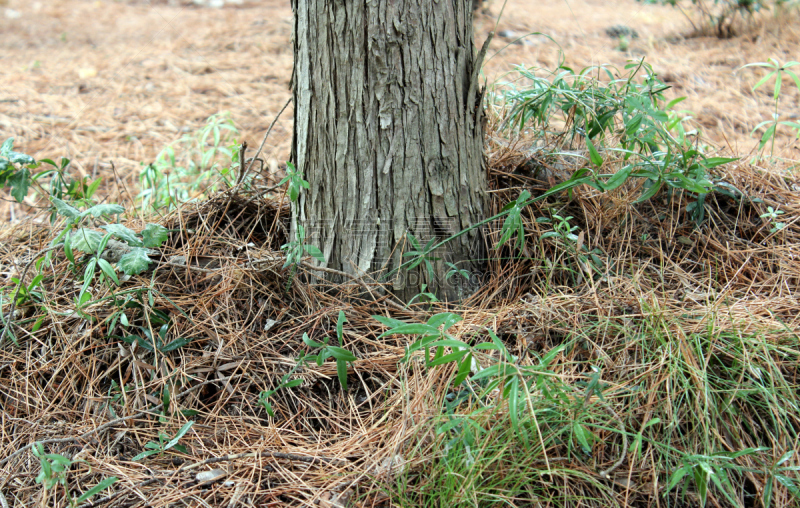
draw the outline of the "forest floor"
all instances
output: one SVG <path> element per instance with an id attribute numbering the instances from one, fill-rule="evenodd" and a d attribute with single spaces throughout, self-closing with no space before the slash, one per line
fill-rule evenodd
<path id="1" fill-rule="evenodd" d="M 288 98 L 292 63 L 290 2 L 266 0 L 218 9 L 193 6 L 168 6 L 166 2 L 62 0 L 44 2 L 9 0 L 0 24 L 3 28 L 0 82 L 0 129 L 4 136 L 14 136 L 33 158 L 64 156 L 73 160 L 73 168 L 86 175 L 100 174 L 113 161 L 122 182 L 135 188 L 141 162 L 151 162 L 165 146 L 201 128 L 212 113 L 231 111 L 243 139 L 255 144 Z M 644 58 L 671 87 L 670 97 L 687 96 L 679 109 L 687 110 L 706 139 L 737 154 L 750 154 L 759 141 L 750 131 L 772 114 L 771 88 L 751 89 L 764 72 L 760 69 L 739 69 L 744 65 L 773 58 L 783 62 L 797 58 L 800 24 L 763 16 L 741 36 L 722 40 L 712 36 L 691 36 L 690 22 L 676 9 L 631 0 L 551 2 L 509 1 L 499 25 L 491 48 L 486 68 L 488 83 L 501 82 L 516 64 L 553 70 L 563 56 L 565 65 L 576 69 L 607 63 L 621 70 L 628 61 Z M 287 159 L 291 133 L 291 111 L 286 111 L 270 137 L 266 153 L 280 163 Z M 494 25 L 502 2 L 493 0 L 488 12 L 476 18 L 476 42 L 480 45 Z M 784 87 L 782 118 L 797 120 L 800 93 L 793 86 Z M 622 24 L 637 31 L 639 38 L 630 38 L 627 51 L 618 50 L 619 40 L 608 36 L 605 29 Z M 780 138 L 776 155 L 793 159 L 800 157 L 798 142 L 787 135 Z M 533 34 L 514 45 L 512 33 L 520 37 L 530 33 L 546 34 L 554 40 Z"/>
<path id="2" fill-rule="evenodd" d="M 13 136 L 15 149 L 39 159 L 69 157 L 72 177 L 103 180 L 93 199 L 122 204 L 129 211 L 127 225 L 138 232 L 148 220 L 171 228 L 158 269 L 126 281 L 115 295 L 99 283 L 89 287 L 94 299 L 77 311 L 74 299 L 86 291 L 61 252 L 53 256 L 56 268 L 20 299 L 14 343 L 0 339 L 0 500 L 12 506 L 64 506 L 104 478 L 119 477 L 101 501 L 107 506 L 490 506 L 500 501 L 519 506 L 698 506 L 705 494 L 713 506 L 797 506 L 799 384 L 800 188 L 797 169 L 800 142 L 788 128 L 777 133 L 772 162 L 754 159 L 760 135 L 750 131 L 773 114 L 772 81 L 753 92 L 765 69 L 741 67 L 755 62 L 800 60 L 799 16 L 762 13 L 729 38 L 698 34 L 678 9 L 629 0 L 509 1 L 498 24 L 502 1 L 494 0 L 474 19 L 478 46 L 496 29 L 484 69 L 489 86 L 518 81 L 513 66 L 537 67 L 545 77 L 561 63 L 575 70 L 607 64 L 618 78 L 628 63 L 644 59 L 668 86 L 667 98 L 687 97 L 677 108 L 708 153 L 742 160 L 716 169 L 715 177 L 745 191 L 738 201 L 711 192 L 703 228 L 687 217 L 694 196 L 661 194 L 644 204 L 633 203 L 641 189 L 631 183 L 605 195 L 583 185 L 567 199 L 553 198 L 528 207 L 522 217 L 529 243 L 538 245 L 546 261 L 494 259 L 494 279 L 463 307 L 451 333 L 461 340 L 490 340 L 491 328 L 520 364 L 519 379 L 536 376 L 525 403 L 533 410 L 522 423 L 509 417 L 513 405 L 448 406 L 462 394 L 449 385 L 451 371 L 402 361 L 411 338 L 379 335 L 386 329 L 372 314 L 425 322 L 431 311 L 422 305 L 397 313 L 386 305 L 339 299 L 279 269 L 288 206 L 275 196 L 215 194 L 199 204 L 148 216 L 139 205 L 145 167 L 172 145 L 179 160 L 158 167 L 174 170 L 187 152 L 202 153 L 208 143 L 194 144 L 211 116 L 226 111 L 237 132 L 221 144 L 258 143 L 290 96 L 292 15 L 288 0 L 242 1 L 219 9 L 165 0 L 0 0 L 0 142 Z M 0 269 L 4 317 L 17 279 L 50 241 L 64 221 L 48 222 L 46 196 L 33 191 L 21 204 L 5 196 L 0 205 Z M 350 391 L 340 390 L 335 363 L 297 365 L 304 332 L 314 340 L 336 336 L 339 310 L 348 317 L 341 338 L 359 359 L 348 367 Z M 525 155 L 490 142 L 489 155 L 495 209 L 516 198 Z M 276 185 L 289 154 L 292 128 L 290 105 L 267 138 L 262 186 Z M 47 461 L 29 452 L 34 439 L 74 462 L 63 477 L 69 495 L 56 483 L 46 490 L 36 476 Z M 150 442 L 165 445 L 189 419 L 195 423 L 182 439 L 189 453 L 171 449 L 144 460 L 133 460 Z M 780 97 L 779 120 L 798 122 L 800 92 L 787 77 Z M 556 222 L 555 209 L 581 229 L 577 245 L 547 236 Z M 580 250 L 584 244 L 604 259 L 606 276 L 594 279 Z M 152 339 L 164 330 L 158 352 L 124 342 L 134 334 Z M 286 374 L 304 381 L 263 398 Z M 624 41 L 605 32 L 620 24 L 638 32 Z M 192 342 L 169 350 L 166 338 L 191 338 Z M 510 396 L 507 392 L 486 394 L 480 403 Z M 785 213 L 765 220 L 768 206 Z M 202 196 L 202 189 L 187 187 L 188 197 Z M 499 224 L 487 237 L 500 238 Z M 786 227 L 770 231 L 779 218 Z"/>

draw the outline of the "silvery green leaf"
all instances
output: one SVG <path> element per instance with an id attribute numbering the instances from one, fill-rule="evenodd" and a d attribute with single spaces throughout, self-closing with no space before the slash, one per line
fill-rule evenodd
<path id="1" fill-rule="evenodd" d="M 143 244 L 145 247 L 154 248 L 160 247 L 163 242 L 168 238 L 168 230 L 163 226 L 155 224 L 147 224 L 147 225 L 141 234 L 143 238 Z"/>

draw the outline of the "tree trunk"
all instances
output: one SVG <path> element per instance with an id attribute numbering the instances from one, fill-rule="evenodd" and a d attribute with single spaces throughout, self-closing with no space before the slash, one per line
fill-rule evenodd
<path id="1" fill-rule="evenodd" d="M 411 234 L 423 248 L 431 238 L 445 238 L 482 220 L 487 206 L 487 184 L 483 146 L 483 90 L 478 87 L 478 64 L 473 40 L 471 0 L 291 0 L 294 13 L 294 64 L 292 86 L 295 107 L 292 161 L 310 184 L 293 207 L 293 236 L 299 223 L 307 230 L 305 242 L 321 249 L 327 266 L 353 275 L 384 274 L 413 258 L 402 255 L 414 249 Z M 484 257 L 481 232 L 473 230 L 434 252 L 430 270 L 424 261 L 415 270 L 398 272 L 389 277 L 394 293 L 407 300 L 420 292 L 422 283 L 441 299 L 455 300 L 464 297 L 469 289 L 458 274 L 446 281 L 447 261 L 474 275 L 478 274 Z"/>

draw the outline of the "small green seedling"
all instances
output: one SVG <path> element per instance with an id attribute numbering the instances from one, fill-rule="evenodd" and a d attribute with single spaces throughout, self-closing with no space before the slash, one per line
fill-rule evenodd
<path id="1" fill-rule="evenodd" d="M 301 385 L 303 381 L 302 379 L 298 379 L 290 380 L 290 378 L 302 364 L 305 355 L 301 355 L 296 365 L 292 368 L 290 372 L 282 376 L 280 383 L 275 389 L 262 391 L 259 396 L 259 402 L 271 417 L 276 417 L 272 406 L 268 399 L 278 391 L 282 389 L 295 387 Z"/>
<path id="2" fill-rule="evenodd" d="M 180 428 L 175 437 L 170 440 L 168 436 L 160 432 L 158 436 L 158 442 L 151 441 L 145 444 L 145 448 L 146 450 L 134 457 L 132 460 L 137 461 L 156 454 L 161 455 L 168 450 L 173 448 L 181 453 L 188 453 L 185 446 L 178 444 L 179 440 L 188 432 L 194 423 L 194 421 L 189 421 Z"/>
<path id="3" fill-rule="evenodd" d="M 67 491 L 67 472 L 74 462 L 87 462 L 82 460 L 74 461 L 59 454 L 45 454 L 43 444 L 37 441 L 32 448 L 33 455 L 39 459 L 41 469 L 39 475 L 35 478 L 36 483 L 41 484 L 48 491 L 59 484 Z M 111 486 L 117 481 L 117 477 L 109 477 L 97 484 L 97 485 L 78 497 L 70 499 L 69 505 L 73 508 L 86 501 L 95 495 Z"/>
<path id="4" fill-rule="evenodd" d="M 347 391 L 347 362 L 353 362 L 357 360 L 357 357 L 347 350 L 343 348 L 343 324 L 347 321 L 343 311 L 340 311 L 337 323 L 336 330 L 339 346 L 333 346 L 329 345 L 327 336 L 322 344 L 310 339 L 306 333 L 303 334 L 303 342 L 307 345 L 314 348 L 322 348 L 318 354 L 305 356 L 305 362 L 315 361 L 319 367 L 329 358 L 332 357 L 336 360 L 337 368 L 337 375 L 343 390 Z"/>
<path id="5" fill-rule="evenodd" d="M 766 213 L 760 215 L 760 218 L 765 218 L 769 220 L 772 226 L 770 230 L 771 233 L 775 233 L 785 228 L 786 224 L 777 220 L 779 216 L 784 214 L 784 212 L 778 209 L 774 209 L 773 207 L 769 206 Z"/>

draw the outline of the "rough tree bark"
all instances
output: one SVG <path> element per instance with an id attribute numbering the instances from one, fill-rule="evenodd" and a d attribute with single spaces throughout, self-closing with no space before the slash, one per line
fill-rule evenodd
<path id="1" fill-rule="evenodd" d="M 487 204 L 482 93 L 478 80 L 479 65 L 473 38 L 471 0 L 291 0 L 295 17 L 293 39 L 295 59 L 292 84 L 295 109 L 292 161 L 310 184 L 293 209 L 293 232 L 300 223 L 307 230 L 305 242 L 321 248 L 328 266 L 358 276 L 368 273 L 386 273 L 411 258 L 402 255 L 413 249 L 409 233 L 423 246 L 433 237 L 443 238 L 482 220 Z M 400 272 L 390 278 L 394 293 L 407 300 L 418 293 L 423 283 L 440 298 L 459 299 L 469 290 L 458 276 L 445 280 L 446 260 L 476 275 L 480 271 L 483 246 L 479 231 L 474 230 L 437 251 L 433 277 L 423 263 L 412 272 Z"/>

